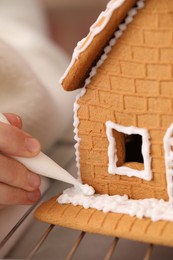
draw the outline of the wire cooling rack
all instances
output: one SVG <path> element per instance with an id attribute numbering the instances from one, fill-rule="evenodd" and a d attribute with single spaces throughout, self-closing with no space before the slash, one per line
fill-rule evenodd
<path id="1" fill-rule="evenodd" d="M 136 260 L 140 259 L 147 260 L 163 260 L 173 259 L 173 248 L 158 246 L 150 244 L 127 240 L 121 238 L 87 233 L 83 231 L 79 231 L 61 227 L 51 224 L 43 223 L 34 219 L 32 224 L 26 231 L 11 251 L 6 257 L 9 259 L 53 259 L 68 260 L 72 259 L 76 260 L 80 259 L 101 260 L 117 259 L 121 260 Z M 37 205 L 28 210 L 26 214 L 22 217 L 0 243 L 0 251 L 4 247 L 30 215 L 33 214 Z"/>
<path id="2" fill-rule="evenodd" d="M 39 234 L 34 242 L 30 248 L 23 250 L 27 253 L 22 254 L 22 259 L 63 259 L 67 260 L 74 259 L 102 259 L 106 260 L 113 259 L 141 259 L 145 260 L 154 259 L 173 259 L 173 249 L 165 247 L 158 247 L 151 244 L 146 244 L 133 241 L 124 241 L 123 239 L 116 237 L 108 237 L 94 234 L 90 234 L 83 231 L 70 230 L 71 234 L 73 233 L 71 241 L 68 239 L 68 235 L 69 229 L 64 228 L 53 225 L 46 224 L 46 228 L 42 229 L 42 233 Z M 22 223 L 29 216 L 27 215 L 32 213 L 30 209 L 23 217 L 7 235 L 0 244 L 0 250 L 7 243 L 10 238 L 16 231 Z M 55 238 L 63 236 L 62 235 L 64 231 L 66 237 L 61 243 L 57 243 L 58 240 Z M 9 259 L 16 258 L 12 251 L 7 257 Z M 98 243 L 94 247 L 94 251 L 89 244 L 94 244 L 97 239 Z M 23 246 L 20 240 L 18 246 L 18 248 Z M 105 243 L 105 247 L 103 251 L 102 249 L 103 243 Z M 99 245 L 100 236 L 102 240 L 100 246 Z M 62 248 L 62 243 L 66 244 L 64 248 Z M 97 251 L 102 251 L 100 256 Z M 54 244 L 52 243 L 52 239 L 54 240 Z M 124 255 L 122 251 L 126 252 Z M 20 257 L 18 254 L 18 260 Z M 83 251 L 83 254 L 80 252 Z"/>
<path id="3" fill-rule="evenodd" d="M 5 258 L 12 259 L 53 259 L 68 260 L 72 259 L 77 260 L 83 259 L 84 260 L 107 260 L 111 259 L 124 260 L 141 260 L 139 259 L 148 260 L 167 260 L 173 259 L 173 248 L 127 240 L 117 237 L 112 237 L 101 235 L 87 233 L 83 231 L 79 231 L 48 224 L 47 223 L 43 223 L 33 218 L 31 225 L 26 230 L 21 237 L 16 243 L 14 247 Z M 32 218 L 36 208 L 40 202 L 38 202 L 35 206 L 31 207 L 21 218 L 4 238 L 0 243 L 0 252 L 4 248 L 9 241 L 28 218 Z M 52 197 L 65 188 L 66 188 L 63 183 L 58 190 L 56 181 L 51 187 L 51 189 L 44 196 L 41 200 L 46 200 Z M 66 163 L 65 167 L 69 172 L 73 173 L 76 169 L 74 165 L 74 157 L 70 157 L 72 158 Z"/>

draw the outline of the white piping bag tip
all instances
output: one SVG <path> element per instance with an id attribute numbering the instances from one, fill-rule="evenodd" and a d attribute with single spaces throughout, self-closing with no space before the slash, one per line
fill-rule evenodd
<path id="1" fill-rule="evenodd" d="M 79 187 L 84 194 L 89 196 L 94 194 L 95 192 L 93 188 L 87 184 L 82 184 L 69 173 L 46 155 L 44 153 L 40 152 L 37 156 L 30 158 L 16 157 L 12 157 L 21 163 L 27 168 L 32 171 L 40 175 L 47 177 L 65 182 Z M 5 116 L 1 113 L 0 114 L 0 121 L 7 124 L 10 124 Z"/>

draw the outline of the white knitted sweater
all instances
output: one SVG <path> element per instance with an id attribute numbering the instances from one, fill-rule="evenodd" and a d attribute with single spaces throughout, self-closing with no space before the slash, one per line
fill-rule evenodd
<path id="1" fill-rule="evenodd" d="M 50 40 L 47 32 L 44 14 L 37 0 L 0 0 L 0 112 L 11 112 L 16 113 L 22 117 L 24 124 L 24 129 L 39 139 L 42 145 L 42 150 L 47 152 L 51 151 L 53 143 L 57 141 L 68 137 L 67 130 L 70 134 L 72 131 L 73 111 L 73 104 L 76 94 L 65 92 L 58 83 L 60 77 L 64 72 L 68 64 L 68 60 L 63 51 Z M 8 207 L 0 212 L 0 221 L 1 229 L 0 240 L 6 235 L 28 209 L 27 206 Z M 24 223 L 23 226 L 17 234 L 13 235 L 13 238 L 0 253 L 0 257 L 4 256 L 16 242 L 24 228 L 28 224 Z M 41 189 L 42 194 L 48 188 L 50 184 L 49 180 L 42 178 Z"/>
<path id="2" fill-rule="evenodd" d="M 64 52 L 50 40 L 47 32 L 46 23 L 41 8 L 36 0 L 1 0 L 0 3 L 0 112 L 11 112 L 16 113 L 21 116 L 24 122 L 24 129 L 39 139 L 42 145 L 44 151 L 50 147 L 52 143 L 59 139 L 64 138 L 67 128 L 72 126 L 72 107 L 76 93 L 66 93 L 58 84 L 58 80 L 66 68 L 68 60 Z"/>

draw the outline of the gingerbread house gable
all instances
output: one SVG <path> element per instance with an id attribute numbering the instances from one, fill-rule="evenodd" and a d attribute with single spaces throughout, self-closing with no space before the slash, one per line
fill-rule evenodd
<path id="1" fill-rule="evenodd" d="M 90 28 L 90 30 L 87 36 L 79 42 L 74 50 L 73 56 L 70 64 L 67 70 L 63 76 L 60 81 L 63 86 L 65 90 L 70 91 L 79 88 L 83 87 L 86 78 L 88 78 L 90 71 L 92 67 L 98 60 L 103 52 L 104 48 L 108 44 L 109 40 L 113 37 L 114 32 L 118 29 L 118 27 L 126 16 L 128 12 L 137 1 L 137 0 L 113 0 L 109 2 L 105 11 L 101 13 L 97 20 Z"/>
<path id="2" fill-rule="evenodd" d="M 132 3 L 127 7 L 125 20 L 123 14 L 121 24 L 115 26 L 114 36 L 109 43 L 97 64 L 92 69 L 89 76 L 85 81 L 84 87 L 78 96 L 74 106 L 75 122 L 74 120 L 75 131 L 77 164 L 82 182 L 92 185 L 95 189 L 97 194 L 104 194 L 126 196 L 134 201 L 140 199 L 144 200 L 154 198 L 158 201 L 162 199 L 166 201 L 173 201 L 173 191 L 172 178 L 173 174 L 172 165 L 173 157 L 172 153 L 173 137 L 173 105 L 172 101 L 173 95 L 173 3 L 169 0 L 158 0 L 116 1 L 110 1 L 108 8 L 119 2 L 118 9 L 113 9 L 113 13 L 124 9 L 125 4 Z M 78 67 L 83 51 L 77 61 L 73 60 L 61 81 L 68 90 L 78 88 L 88 72 L 87 70 L 94 61 L 87 56 L 90 61 L 90 65 Z M 84 47 L 89 41 L 90 35 L 82 43 Z M 83 73 L 81 68 L 85 68 Z"/>

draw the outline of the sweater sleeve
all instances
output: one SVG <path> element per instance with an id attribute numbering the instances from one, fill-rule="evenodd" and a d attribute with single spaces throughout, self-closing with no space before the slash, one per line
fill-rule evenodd
<path id="1" fill-rule="evenodd" d="M 43 151 L 46 151 L 56 141 L 67 137 L 68 128 L 72 133 L 73 109 L 73 104 L 75 99 L 76 93 L 69 93 L 64 91 L 58 84 L 59 79 L 65 70 L 68 64 L 68 57 L 61 48 L 53 43 L 49 37 L 46 29 L 44 15 L 37 1 L 29 0 L 2 0 L 0 3 L 0 39 L 2 40 L 0 43 L 0 81 L 0 108 L 2 112 L 11 112 L 19 114 L 22 118 L 24 122 L 24 129 L 39 139 L 42 145 Z M 33 14 L 33 18 L 27 14 Z"/>

